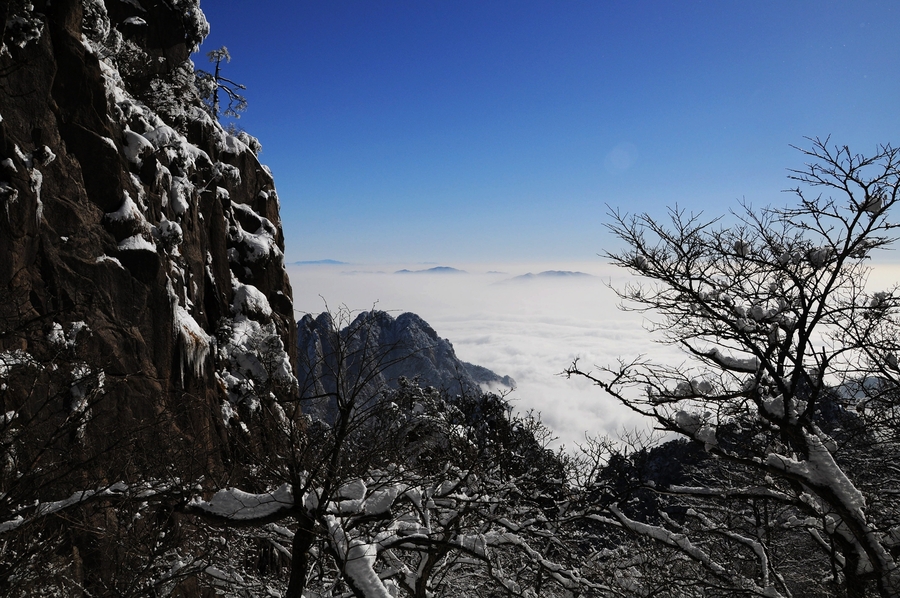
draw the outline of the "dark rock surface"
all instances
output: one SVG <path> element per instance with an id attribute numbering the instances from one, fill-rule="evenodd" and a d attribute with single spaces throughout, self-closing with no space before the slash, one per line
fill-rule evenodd
<path id="1" fill-rule="evenodd" d="M 206 112 L 197 92 L 190 55 L 209 30 L 197 0 L 37 0 L 0 0 L 0 357 L 0 594 L 7 596 L 214 596 L 212 585 L 198 586 L 202 567 L 186 570 L 167 586 L 161 582 L 177 564 L 172 555 L 209 553 L 194 520 L 181 514 L 190 495 L 248 481 L 254 456 L 276 451 L 263 413 L 277 412 L 297 397 L 294 369 L 296 337 L 291 288 L 284 268 L 279 203 L 270 172 L 257 160 L 258 143 L 244 133 L 230 134 Z"/>
<path id="2" fill-rule="evenodd" d="M 54 0 L 45 2 L 2 2 L 6 26 L 0 69 L 0 279 L 4 295 L 0 352 L 18 349 L 35 356 L 54 353 L 47 335 L 57 327 L 65 331 L 80 323 L 71 358 L 103 372 L 105 398 L 93 411 L 81 442 L 89 445 L 113 427 L 139 425 L 164 412 L 190 412 L 178 425 L 178 435 L 204 449 L 212 463 L 230 460 L 227 438 L 237 422 L 251 419 L 254 406 L 243 401 L 239 389 L 259 375 L 291 387 L 291 355 L 296 344 L 290 285 L 283 266 L 283 244 L 278 199 L 270 173 L 259 162 L 246 136 L 232 137 L 205 112 L 193 85 L 193 66 L 188 59 L 209 29 L 196 0 L 167 2 Z M 266 350 L 277 353 L 274 370 L 237 364 L 237 352 L 253 352 L 247 341 L 275 337 Z M 28 397 L 11 389 L 3 394 L 4 412 L 19 407 Z M 249 291 L 257 307 L 243 311 L 234 298 Z"/>
<path id="3" fill-rule="evenodd" d="M 452 395 L 477 394 L 485 387 L 499 387 L 514 388 L 516 382 L 508 376 L 500 376 L 486 368 L 461 361 L 448 340 L 441 338 L 430 325 L 414 313 L 404 313 L 395 318 L 384 311 L 361 312 L 351 320 L 341 313 L 336 321 L 328 312 L 315 317 L 308 314 L 298 322 L 298 380 L 305 395 L 329 393 L 341 384 L 334 373 L 343 372 L 343 382 L 365 381 L 366 393 L 374 398 L 382 387 L 398 388 L 400 377 L 418 381 L 420 386 L 433 386 Z M 327 419 L 328 414 L 308 407 L 310 414 Z M 343 388 L 343 392 L 348 393 L 353 389 Z"/>
<path id="4" fill-rule="evenodd" d="M 493 388 L 499 386 L 511 389 L 515 389 L 516 384 L 514 379 L 507 375 L 501 376 L 489 369 L 482 366 L 465 362 L 461 362 L 465 368 L 467 373 L 475 383 L 483 387 Z"/>

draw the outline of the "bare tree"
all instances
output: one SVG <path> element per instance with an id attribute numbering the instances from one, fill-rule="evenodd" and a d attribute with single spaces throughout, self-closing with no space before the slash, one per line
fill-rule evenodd
<path id="1" fill-rule="evenodd" d="M 617 290 L 623 309 L 644 312 L 662 341 L 683 349 L 688 361 L 678 366 L 641 357 L 591 371 L 576 361 L 567 374 L 589 378 L 627 407 L 653 420 L 660 429 L 689 438 L 721 462 L 719 481 L 682 487 L 653 487 L 653 492 L 684 501 L 683 518 L 664 516 L 653 522 L 641 522 L 614 504 L 596 521 L 655 541 L 695 563 L 707 586 L 766 596 L 789 595 L 798 590 L 798 556 L 813 556 L 835 594 L 864 597 L 870 589 L 882 596 L 900 596 L 900 570 L 897 566 L 900 513 L 895 498 L 900 483 L 895 467 L 875 461 L 897 455 L 899 313 L 898 287 L 874 291 L 867 287 L 869 256 L 895 242 L 893 215 L 900 199 L 900 152 L 888 144 L 867 157 L 816 138 L 810 150 L 801 150 L 810 163 L 792 173 L 798 205 L 757 209 L 745 204 L 733 217 L 711 219 L 675 207 L 666 223 L 650 216 L 612 212 L 609 228 L 627 247 L 604 255 L 643 280 Z M 739 563 L 728 555 L 742 554 Z"/>
<path id="2" fill-rule="evenodd" d="M 163 422 L 120 423 L 115 435 L 99 430 L 108 422 L 109 390 L 123 384 L 122 376 L 107 375 L 103 364 L 91 363 L 84 349 L 92 332 L 85 322 L 74 319 L 72 313 L 37 314 L 30 306 L 25 294 L 5 289 L 0 296 L 0 434 L 0 585 L 8 596 L 28 596 L 43 593 L 143 596 L 161 569 L 167 571 L 174 540 L 171 503 L 181 500 L 170 481 L 157 476 L 143 475 L 134 463 L 147 454 L 137 449 L 136 437 Z M 156 471 L 174 470 L 169 462 Z"/>
<path id="3" fill-rule="evenodd" d="M 549 437 L 534 418 L 514 416 L 501 396 L 451 398 L 432 388 L 422 389 L 413 381 L 401 380 L 399 389 L 388 389 L 382 374 L 399 358 L 393 347 L 375 342 L 374 316 L 353 318 L 344 310 L 320 318 L 317 341 L 301 369 L 299 407 L 318 416 L 305 419 L 278 414 L 276 406 L 264 403 L 259 417 L 281 437 L 278 449 L 253 465 L 256 489 L 214 488 L 190 502 L 187 511 L 227 527 L 241 526 L 283 555 L 289 570 L 285 596 L 300 597 L 304 592 L 347 593 L 360 597 L 454 595 L 464 588 L 493 595 L 557 595 L 593 584 L 581 576 L 563 530 L 582 515 L 566 511 L 565 465 L 544 443 Z M 266 589 L 264 577 L 240 574 L 248 593 Z"/>

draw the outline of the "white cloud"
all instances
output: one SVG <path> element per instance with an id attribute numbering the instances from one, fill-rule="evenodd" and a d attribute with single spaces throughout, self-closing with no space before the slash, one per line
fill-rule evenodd
<path id="1" fill-rule="evenodd" d="M 348 266 L 292 266 L 288 269 L 293 284 L 295 309 L 301 312 L 320 313 L 327 303 L 332 308 L 342 304 L 352 309 L 365 310 L 374 307 L 397 314 L 410 310 L 425 319 L 441 336 L 451 341 L 460 359 L 490 368 L 500 375 L 511 375 L 519 385 L 509 398 L 518 410 L 540 412 L 543 420 L 568 447 L 590 435 L 617 434 L 624 428 L 645 428 L 647 423 L 585 380 L 567 379 L 559 374 L 578 357 L 582 366 L 614 364 L 617 358 L 672 351 L 654 343 L 650 334 L 642 328 L 642 316 L 617 311 L 615 295 L 604 283 L 620 284 L 628 275 L 598 261 L 585 264 L 508 264 L 450 265 L 466 270 L 467 274 L 392 274 L 401 268 L 422 269 L 430 266 L 401 264 L 366 267 Z M 520 282 L 504 282 L 516 275 L 547 270 L 577 270 L 594 275 L 586 278 L 541 278 Z"/>
<path id="2" fill-rule="evenodd" d="M 619 357 L 632 358 L 644 354 L 656 361 L 679 363 L 685 358 L 677 349 L 659 344 L 643 326 L 643 316 L 618 310 L 616 296 L 605 284 L 621 287 L 629 277 L 628 273 L 598 261 L 589 263 L 561 264 L 507 264 L 449 265 L 468 271 L 464 274 L 392 274 L 401 268 L 422 269 L 431 265 L 325 266 L 289 267 L 297 310 L 318 313 L 324 309 L 323 297 L 332 308 L 345 303 L 350 309 L 381 309 L 397 314 L 408 310 L 420 315 L 443 337 L 451 341 L 460 359 L 490 368 L 498 374 L 513 376 L 519 387 L 509 398 L 517 409 L 541 411 L 542 419 L 568 447 L 583 440 L 585 435 L 619 434 L 623 429 L 646 429 L 648 422 L 622 406 L 584 379 L 567 379 L 559 374 L 577 357 L 582 368 L 614 364 Z M 547 270 L 578 270 L 594 275 L 588 278 L 539 278 L 523 282 L 504 283 L 516 275 Z M 900 266 L 878 265 L 868 280 L 874 290 L 890 287 L 900 276 Z"/>

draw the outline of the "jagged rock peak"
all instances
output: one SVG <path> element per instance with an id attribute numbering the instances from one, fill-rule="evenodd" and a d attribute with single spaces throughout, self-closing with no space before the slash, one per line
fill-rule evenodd
<path id="1" fill-rule="evenodd" d="M 440 337 L 434 329 L 418 315 L 408 312 L 395 317 L 384 311 L 375 310 L 361 312 L 351 318 L 349 313 L 340 313 L 335 316 L 327 312 L 314 317 L 307 313 L 298 324 L 299 378 L 303 387 L 303 380 L 322 379 L 323 369 L 332 371 L 342 366 L 333 356 L 342 355 L 347 368 L 359 368 L 358 356 L 366 355 L 369 361 L 365 366 L 377 370 L 372 387 L 384 386 L 397 387 L 399 378 L 417 379 L 422 386 L 433 386 L 453 394 L 473 394 L 489 388 L 513 388 L 516 384 L 510 377 L 498 375 L 488 369 L 461 361 L 457 356 L 451 342 Z"/>

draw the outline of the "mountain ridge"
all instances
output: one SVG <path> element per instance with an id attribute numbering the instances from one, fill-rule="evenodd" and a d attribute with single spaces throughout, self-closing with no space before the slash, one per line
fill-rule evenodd
<path id="1" fill-rule="evenodd" d="M 486 390 L 513 389 L 516 383 L 511 377 L 498 375 L 487 368 L 462 361 L 457 356 L 451 342 L 441 337 L 426 321 L 416 314 L 407 312 L 395 317 L 383 311 L 374 310 L 361 312 L 351 319 L 346 312 L 335 317 L 327 312 L 318 315 L 306 314 L 298 323 L 298 377 L 301 388 L 312 388 L 327 376 L 328 372 L 343 369 L 351 372 L 350 376 L 359 376 L 361 367 L 354 356 L 364 353 L 377 358 L 370 372 L 364 373 L 372 379 L 371 394 L 376 394 L 379 388 L 399 388 L 401 378 L 416 379 L 423 386 L 431 386 L 455 395 L 477 395 Z M 345 364 L 331 359 L 330 355 L 344 355 Z M 317 388 L 316 393 L 330 392 L 329 388 Z"/>
<path id="2" fill-rule="evenodd" d="M 436 266 L 428 269 L 416 270 L 402 269 L 395 272 L 395 274 L 462 274 L 466 273 L 466 271 L 447 266 Z"/>

